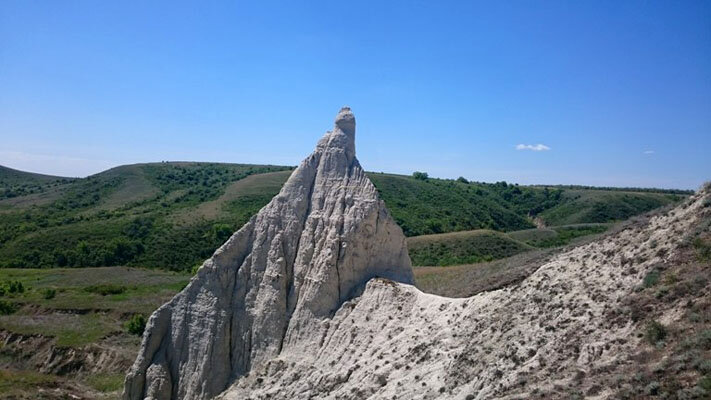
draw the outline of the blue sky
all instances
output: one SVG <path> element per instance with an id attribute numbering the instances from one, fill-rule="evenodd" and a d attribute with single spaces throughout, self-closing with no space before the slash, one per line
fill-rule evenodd
<path id="1" fill-rule="evenodd" d="M 296 164 L 311 151 L 342 105 L 351 105 L 357 117 L 357 155 L 367 170 L 410 174 L 414 170 L 427 171 L 431 176 L 508 182 L 697 188 L 711 173 L 711 1 L 528 1 L 277 2 L 5 1 L 0 2 L 0 164 L 16 168 L 59 175 L 84 176 L 119 164 L 171 160 Z"/>

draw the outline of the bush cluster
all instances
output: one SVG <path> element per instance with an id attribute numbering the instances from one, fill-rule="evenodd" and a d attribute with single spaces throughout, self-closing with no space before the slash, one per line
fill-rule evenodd
<path id="1" fill-rule="evenodd" d="M 662 324 L 652 319 L 647 325 L 645 331 L 645 338 L 649 344 L 655 345 L 665 339 L 668 333 L 667 328 Z"/>
<path id="2" fill-rule="evenodd" d="M 52 288 L 47 288 L 43 290 L 42 289 L 42 294 L 43 298 L 47 300 L 52 299 L 56 296 L 56 289 Z"/>
<path id="3" fill-rule="evenodd" d="M 12 281 L 7 281 L 0 285 L 0 296 L 4 296 L 6 294 L 16 294 L 24 293 L 25 288 L 22 282 L 17 280 Z"/>
<path id="4" fill-rule="evenodd" d="M 0 315 L 8 315 L 14 313 L 17 309 L 17 305 L 14 303 L 1 299 L 0 300 Z"/>
<path id="5" fill-rule="evenodd" d="M 83 290 L 87 292 L 92 293 L 99 294 L 103 296 L 110 295 L 120 294 L 124 293 L 127 289 L 124 285 L 104 284 L 100 284 L 98 285 L 86 286 Z"/>
<path id="6" fill-rule="evenodd" d="M 131 334 L 138 335 L 138 336 L 142 335 L 145 329 L 146 323 L 146 317 L 141 314 L 135 314 L 128 322 L 126 326 L 127 330 Z"/>

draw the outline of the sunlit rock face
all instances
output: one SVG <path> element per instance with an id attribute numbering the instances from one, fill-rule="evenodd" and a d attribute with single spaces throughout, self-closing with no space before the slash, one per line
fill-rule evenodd
<path id="1" fill-rule="evenodd" d="M 149 320 L 139 354 L 125 381 L 124 399 L 207 399 L 219 394 L 240 377 L 277 356 L 288 347 L 293 352 L 307 349 L 327 332 L 329 321 L 342 304 L 360 293 L 368 280 L 377 276 L 411 285 L 414 280 L 404 236 L 389 214 L 355 156 L 355 119 L 350 109 L 345 107 L 337 114 L 334 129 L 323 136 L 315 149 L 292 174 L 278 195 L 208 259 L 185 289 L 153 314 Z"/>

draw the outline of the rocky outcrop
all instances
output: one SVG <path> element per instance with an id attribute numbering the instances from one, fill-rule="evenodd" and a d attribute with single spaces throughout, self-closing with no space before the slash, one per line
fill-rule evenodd
<path id="1" fill-rule="evenodd" d="M 278 356 L 288 347 L 292 354 L 310 350 L 329 330 L 330 320 L 343 303 L 358 295 L 367 281 L 374 277 L 381 277 L 408 284 L 414 283 L 404 236 L 389 214 L 355 157 L 355 119 L 349 108 L 343 108 L 337 116 L 334 129 L 319 141 L 315 151 L 295 170 L 278 195 L 207 260 L 187 287 L 150 317 L 139 354 L 125 381 L 124 399 L 207 399 L 219 394 L 237 379 Z"/>
<path id="2" fill-rule="evenodd" d="M 643 339 L 644 325 L 627 306 L 625 299 L 640 289 L 646 275 L 689 246 L 685 237 L 696 225 L 709 229 L 710 221 L 711 190 L 705 190 L 674 209 L 587 244 L 582 245 L 555 256 L 522 281 L 506 288 L 481 293 L 468 298 L 453 299 L 422 293 L 413 286 L 380 279 L 371 280 L 362 295 L 346 302 L 325 325 L 320 336 L 285 349 L 274 359 L 255 368 L 221 395 L 220 400 L 257 399 L 477 399 L 582 398 L 584 393 L 598 399 L 619 398 L 612 387 L 583 385 L 583 379 L 637 363 L 632 354 Z M 668 323 L 685 316 L 680 312 L 663 318 Z M 701 280 L 702 285 L 708 297 L 708 280 Z"/>

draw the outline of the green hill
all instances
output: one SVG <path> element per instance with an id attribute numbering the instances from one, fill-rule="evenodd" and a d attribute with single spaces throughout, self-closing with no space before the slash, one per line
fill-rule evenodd
<path id="1" fill-rule="evenodd" d="M 539 216 L 547 225 L 562 225 L 586 223 L 603 223 L 624 220 L 632 216 L 649 211 L 679 199 L 681 195 L 674 193 L 659 193 L 643 191 L 639 192 L 621 190 L 575 189 L 564 189 L 560 204 L 554 208 L 543 211 Z"/>
<path id="2" fill-rule="evenodd" d="M 515 230 L 536 227 L 528 216 L 556 206 L 562 197 L 562 189 L 553 191 L 508 184 L 504 182 L 494 184 L 478 183 L 464 183 L 459 181 L 435 179 L 429 178 L 425 180 L 399 175 L 370 173 L 369 177 L 375 185 L 397 223 L 402 227 L 406 236 L 412 236 L 478 229 L 489 229 L 503 231 Z"/>
<path id="3" fill-rule="evenodd" d="M 63 188 L 74 182 L 77 178 L 69 178 L 39 174 L 21 171 L 1 166 L 0 167 L 0 210 L 13 206 L 25 204 L 28 205 L 46 203 L 56 198 Z"/>
<path id="4" fill-rule="evenodd" d="M 0 167 L 0 263 L 0 267 L 77 267 L 119 265 L 142 266 L 186 270 L 201 262 L 276 194 L 291 173 L 292 167 L 259 165 L 181 162 L 169 162 L 120 166 L 86 178 L 65 178 L 27 173 Z M 535 228 L 541 220 L 551 225 L 585 222 L 608 222 L 626 218 L 683 198 L 681 193 L 648 190 L 643 192 L 560 187 L 556 188 L 519 186 L 502 182 L 492 184 L 405 176 L 379 173 L 368 173 L 392 214 L 407 236 L 485 229 L 504 232 Z"/>
<path id="5" fill-rule="evenodd" d="M 49 203 L 18 202 L 16 198 L 0 200 L 0 266 L 22 267 L 134 265 L 182 269 L 188 269 L 208 256 L 278 191 L 289 173 L 290 167 L 234 164 L 200 163 L 158 163 L 121 166 L 83 179 L 76 179 L 65 185 Z M 245 178 L 252 178 L 249 185 L 239 185 Z"/>

